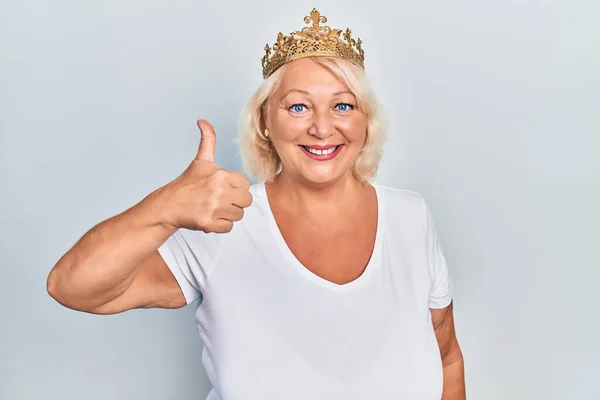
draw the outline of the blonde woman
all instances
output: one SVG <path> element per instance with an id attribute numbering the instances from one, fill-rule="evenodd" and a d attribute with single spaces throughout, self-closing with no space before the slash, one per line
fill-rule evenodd
<path id="1" fill-rule="evenodd" d="M 452 284 L 430 211 L 422 196 L 415 192 L 370 184 L 380 162 L 384 131 L 380 110 L 364 74 L 364 54 L 361 41 L 324 25 L 326 19 L 315 10 L 304 20 L 310 25 L 287 36 L 279 35 L 273 48 L 267 46 L 263 62 L 263 82 L 243 112 L 243 130 L 240 142 L 246 170 L 259 180 L 253 185 L 240 173 L 224 170 L 215 163 L 216 135 L 208 121 L 197 121 L 202 135 L 197 156 L 181 175 L 128 210 L 97 225 L 58 261 L 48 277 L 48 292 L 65 307 L 97 314 L 119 313 L 136 308 L 179 308 L 200 298 L 196 311 L 197 326 L 204 345 L 203 361 L 213 387 L 208 400 L 253 399 L 465 399 L 463 359 L 455 333 L 452 306 Z"/>

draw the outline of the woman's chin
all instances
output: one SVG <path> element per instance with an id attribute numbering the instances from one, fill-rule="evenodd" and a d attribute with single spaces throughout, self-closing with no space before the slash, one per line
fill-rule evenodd
<path id="1" fill-rule="evenodd" d="M 337 182 L 344 177 L 348 175 L 347 172 L 349 171 L 341 171 L 337 169 L 323 168 L 313 168 L 302 171 L 301 178 L 303 180 L 306 182 L 317 185 L 328 185 L 326 184 Z"/>

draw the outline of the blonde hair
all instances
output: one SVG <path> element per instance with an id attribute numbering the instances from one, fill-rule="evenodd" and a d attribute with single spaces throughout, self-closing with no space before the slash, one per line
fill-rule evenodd
<path id="1" fill-rule="evenodd" d="M 282 170 L 282 163 L 271 141 L 264 135 L 265 127 L 265 119 L 270 99 L 281 83 L 283 73 L 288 65 L 283 65 L 264 81 L 254 93 L 242 111 L 240 122 L 241 126 L 239 140 L 243 166 L 247 173 L 259 180 L 271 181 Z M 362 69 L 343 59 L 330 57 L 311 57 L 314 61 L 326 68 L 347 85 L 357 99 L 358 107 L 367 117 L 367 132 L 364 146 L 353 166 L 352 172 L 355 177 L 362 181 L 371 181 L 376 175 L 382 155 L 382 149 L 386 134 L 386 129 L 382 111 L 380 106 Z"/>

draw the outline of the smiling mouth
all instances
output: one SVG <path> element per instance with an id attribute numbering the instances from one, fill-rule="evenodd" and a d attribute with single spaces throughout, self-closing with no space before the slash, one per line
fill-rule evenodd
<path id="1" fill-rule="evenodd" d="M 325 156 L 330 155 L 338 150 L 342 145 L 338 145 L 320 149 L 315 148 L 303 145 L 300 145 L 303 149 L 312 154 L 319 156 Z"/>

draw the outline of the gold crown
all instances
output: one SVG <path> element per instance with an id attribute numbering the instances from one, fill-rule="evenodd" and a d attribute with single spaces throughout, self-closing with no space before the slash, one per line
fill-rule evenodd
<path id="1" fill-rule="evenodd" d="M 351 36 L 351 30 L 347 28 L 343 35 L 341 30 L 331 28 L 327 26 L 321 26 L 320 23 L 326 23 L 328 19 L 313 8 L 309 16 L 304 17 L 304 22 L 308 24 L 312 22 L 312 26 L 305 27 L 300 31 L 292 32 L 288 37 L 279 32 L 276 41 L 271 49 L 268 43 L 265 47 L 266 54 L 262 59 L 262 68 L 263 78 L 267 78 L 277 69 L 288 62 L 305 57 L 320 56 L 336 57 L 348 60 L 364 69 L 364 52 L 361 46 L 363 42 L 359 39 L 355 40 Z M 345 41 L 341 39 L 341 34 Z"/>

